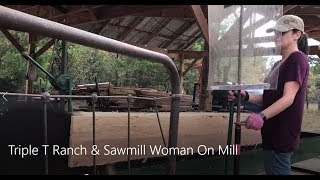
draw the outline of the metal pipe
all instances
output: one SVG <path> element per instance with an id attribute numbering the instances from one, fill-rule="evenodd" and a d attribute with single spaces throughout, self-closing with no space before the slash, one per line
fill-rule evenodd
<path id="1" fill-rule="evenodd" d="M 48 145 L 48 133 L 47 124 L 48 126 L 47 119 L 47 100 L 45 100 L 44 103 L 44 122 L 43 120 L 44 129 L 43 134 L 44 132 L 44 145 Z M 48 175 L 48 153 L 45 152 L 44 157 L 45 174 Z"/>
<path id="2" fill-rule="evenodd" d="M 233 129 L 234 113 L 234 102 L 232 102 L 234 101 L 230 102 L 229 107 L 229 112 L 230 110 L 229 117 L 228 134 L 227 141 L 227 145 L 230 146 L 231 146 L 232 140 Z M 225 161 L 225 175 L 228 175 L 228 171 L 229 157 L 230 157 L 229 154 L 226 154 Z"/>
<path id="3" fill-rule="evenodd" d="M 66 74 L 67 70 L 67 42 L 64 40 L 63 39 L 61 43 L 62 45 L 62 50 L 61 54 L 62 52 L 61 67 L 61 74 Z"/>
<path id="4" fill-rule="evenodd" d="M 98 98 L 96 94 L 93 94 L 92 97 L 92 106 L 93 110 L 92 111 L 93 115 L 92 122 L 92 138 L 93 146 L 91 147 L 96 148 L 96 136 L 95 138 L 96 131 L 96 127 L 95 123 L 96 119 L 95 112 L 95 105 L 97 101 Z M 96 154 L 92 153 L 93 157 L 93 175 L 97 175 L 96 160 Z"/>
<path id="5" fill-rule="evenodd" d="M 49 97 L 54 98 L 66 98 L 83 99 L 87 99 L 91 97 L 92 96 L 84 95 L 52 95 Z M 42 97 L 42 95 L 36 94 L 32 94 L 18 93 L 14 93 L 0 92 L 0 97 L 1 95 L 6 96 L 14 96 L 31 97 Z M 166 99 L 172 98 L 173 97 L 156 98 L 138 97 L 133 96 L 132 99 L 136 99 L 147 100 L 153 101 L 157 100 Z M 104 98 L 117 99 L 117 98 L 121 99 L 125 99 L 129 96 L 96 96 L 99 98 Z"/>
<path id="6" fill-rule="evenodd" d="M 179 74 L 175 65 L 171 59 L 166 55 L 118 41 L 95 34 L 58 23 L 34 16 L 2 6 L 0 6 L 0 24 L 1 28 L 5 28 L 25 32 L 32 32 L 41 35 L 57 39 L 60 39 L 87 46 L 98 49 L 144 59 L 149 60 L 163 64 L 169 71 L 171 80 L 172 94 L 175 95 L 180 94 L 180 81 Z M 171 103 L 170 125 L 169 132 L 169 140 L 168 147 L 177 147 L 178 128 L 179 118 L 179 114 L 180 98 L 172 98 Z M 170 155 L 168 163 L 171 166 L 169 174 L 175 174 L 176 155 Z"/>
<path id="7" fill-rule="evenodd" d="M 72 95 L 72 81 L 71 76 L 68 80 L 68 93 L 71 97 Z M 70 98 L 68 98 L 68 112 L 72 112 L 73 111 L 72 104 L 72 99 Z"/>
<path id="8" fill-rule="evenodd" d="M 130 105 L 132 97 L 132 96 L 133 95 L 129 94 L 127 99 L 128 113 L 128 121 L 127 136 L 128 140 L 127 138 L 127 147 L 130 148 L 131 148 L 131 142 L 130 127 Z M 127 156 L 128 166 L 128 175 L 131 175 L 131 163 L 130 154 L 129 152 Z"/>
<path id="9" fill-rule="evenodd" d="M 42 99 L 44 103 L 44 112 L 43 125 L 44 141 L 44 145 L 48 146 L 48 121 L 47 116 L 48 118 L 47 111 L 47 104 L 50 100 L 50 94 L 48 92 L 44 92 L 42 95 Z M 49 162 L 49 158 L 48 154 L 45 149 L 44 156 L 44 164 L 45 174 L 48 175 L 49 170 L 48 166 Z"/>
<path id="10" fill-rule="evenodd" d="M 241 132 L 240 117 L 241 97 L 241 89 L 239 89 L 237 93 L 238 96 L 237 101 L 237 112 L 235 130 L 235 146 L 237 149 L 237 153 L 238 154 L 234 155 L 234 175 L 239 175 L 240 169 L 240 157 L 241 137 Z M 242 54 L 242 36 L 243 16 L 243 5 L 240 6 L 239 26 L 239 40 L 238 59 L 238 84 L 241 85 L 241 78 Z M 239 149 L 239 153 L 238 151 Z"/>

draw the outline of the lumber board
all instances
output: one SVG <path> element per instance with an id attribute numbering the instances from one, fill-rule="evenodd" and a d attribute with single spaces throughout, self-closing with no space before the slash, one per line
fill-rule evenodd
<path id="1" fill-rule="evenodd" d="M 196 153 L 198 146 L 203 145 L 216 149 L 220 145 L 221 147 L 226 146 L 228 129 L 228 123 L 229 117 L 228 113 L 200 112 L 181 112 L 179 120 L 178 141 L 178 147 L 192 147 Z M 110 147 L 123 148 L 127 147 L 128 113 L 124 112 L 96 112 L 96 143 L 99 148 L 100 152 L 105 152 L 103 148 L 106 145 L 110 145 Z M 150 145 L 160 147 L 163 143 L 157 119 L 156 113 L 138 112 L 130 113 L 130 131 L 131 147 L 138 147 L 138 145 Z M 78 147 L 81 145 L 90 151 L 92 144 L 92 112 L 76 112 L 71 119 L 70 142 L 70 147 Z M 260 131 L 250 130 L 242 128 L 241 139 L 241 144 L 247 146 L 260 144 L 261 140 Z M 89 166 L 93 166 L 93 159 L 92 155 L 89 151 L 86 155 L 69 155 L 68 162 L 69 167 Z M 102 153 L 96 157 L 96 164 L 101 165 L 110 164 L 118 162 L 127 161 L 127 155 L 104 155 Z M 170 117 L 170 112 L 160 112 L 159 116 L 166 142 L 168 141 L 168 136 Z M 159 157 L 164 155 L 152 155 L 148 148 L 144 154 L 135 154 L 131 155 L 130 160 Z M 244 112 L 241 116 L 242 121 L 248 116 Z"/>

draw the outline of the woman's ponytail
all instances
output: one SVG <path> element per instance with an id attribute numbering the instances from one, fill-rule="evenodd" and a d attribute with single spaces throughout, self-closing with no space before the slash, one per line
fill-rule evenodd
<path id="1" fill-rule="evenodd" d="M 304 33 L 301 32 L 301 34 L 300 39 L 299 37 L 297 44 L 298 42 L 298 49 L 307 55 L 308 55 L 309 51 L 308 38 L 308 36 Z"/>

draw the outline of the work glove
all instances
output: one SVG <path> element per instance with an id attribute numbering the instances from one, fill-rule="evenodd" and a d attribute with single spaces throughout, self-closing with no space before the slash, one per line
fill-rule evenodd
<path id="1" fill-rule="evenodd" d="M 264 123 L 263 117 L 261 117 L 265 115 L 254 113 L 250 113 L 250 114 L 246 120 L 245 123 L 245 127 L 248 129 L 260 130 L 262 127 Z"/>
<path id="2" fill-rule="evenodd" d="M 232 91 L 228 91 L 227 98 L 229 103 L 230 102 L 231 102 L 237 99 L 237 93 L 236 93 Z M 248 101 L 249 97 L 248 93 L 244 90 L 241 90 L 241 100 Z"/>

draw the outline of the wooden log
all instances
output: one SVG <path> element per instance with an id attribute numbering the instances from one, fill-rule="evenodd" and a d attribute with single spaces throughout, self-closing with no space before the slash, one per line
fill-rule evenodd
<path id="1" fill-rule="evenodd" d="M 158 91 L 154 89 L 148 88 L 142 88 L 122 87 L 118 87 L 110 86 L 109 88 L 109 83 L 102 83 L 99 85 L 100 95 L 103 96 L 126 96 L 130 94 L 137 97 L 145 97 L 152 98 L 156 97 L 161 99 L 157 100 L 157 105 L 165 107 L 161 110 L 163 111 L 167 110 L 170 111 L 171 97 L 170 99 L 171 94 L 163 91 Z M 83 85 L 78 85 L 77 88 L 73 90 L 73 94 L 82 95 L 90 95 L 96 91 L 95 84 L 85 84 Z M 140 99 L 133 99 L 131 103 L 131 107 L 137 109 L 141 108 L 142 109 L 151 108 L 155 105 L 153 101 Z M 117 107 L 117 109 L 127 107 L 127 100 L 123 98 L 119 98 L 117 99 L 113 98 L 109 98 L 109 102 L 111 103 L 113 107 Z M 192 104 L 192 96 L 188 95 L 182 95 L 180 103 L 182 109 L 187 110 Z"/>
<path id="2" fill-rule="evenodd" d="M 190 147 L 196 155 L 198 149 L 201 145 L 207 147 L 212 147 L 217 150 L 220 147 L 225 148 L 227 140 L 229 114 L 225 113 L 181 112 L 180 115 L 178 135 L 178 148 L 186 148 Z M 105 146 L 109 151 L 111 147 L 119 149 L 127 147 L 128 113 L 106 112 L 96 112 L 96 144 L 100 151 L 100 155 L 96 156 L 96 161 L 97 165 L 110 164 L 123 161 L 127 161 L 127 154 L 122 155 L 118 153 L 112 155 L 110 154 L 106 155 Z M 136 153 L 131 154 L 131 160 L 136 159 L 150 158 L 164 156 L 164 154 L 152 154 L 149 147 L 164 147 L 157 119 L 156 113 L 144 113 L 132 112 L 130 115 L 131 127 L 130 131 L 131 137 L 131 147 L 136 148 L 140 146 L 146 145 L 146 151 L 140 154 Z M 69 167 L 93 166 L 91 151 L 92 147 L 92 112 L 78 112 L 73 115 L 71 119 L 70 142 L 70 147 L 76 147 L 83 146 L 88 150 L 86 154 L 80 155 L 69 155 L 68 163 Z M 260 131 L 250 130 L 243 128 L 241 134 L 241 145 L 246 146 L 261 144 L 261 138 Z M 169 130 L 170 112 L 160 112 L 159 116 L 166 142 L 167 144 Z M 240 118 L 242 122 L 248 114 L 242 113 Z M 203 153 L 203 148 L 198 150 Z"/>

